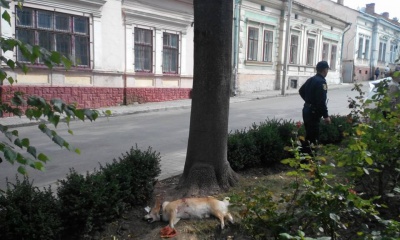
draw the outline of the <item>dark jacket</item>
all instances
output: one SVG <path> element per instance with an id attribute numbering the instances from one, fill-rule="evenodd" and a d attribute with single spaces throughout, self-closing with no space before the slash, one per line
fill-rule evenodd
<path id="1" fill-rule="evenodd" d="M 322 115 L 325 119 L 329 116 L 327 106 L 327 86 L 325 78 L 321 75 L 317 73 L 316 75 L 310 78 L 303 84 L 299 90 L 300 97 L 301 96 L 307 105 L 308 103 L 312 109 L 313 108 L 321 117 Z"/>

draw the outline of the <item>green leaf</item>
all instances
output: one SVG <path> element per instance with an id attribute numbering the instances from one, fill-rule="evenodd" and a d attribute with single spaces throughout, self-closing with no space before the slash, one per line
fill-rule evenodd
<path id="1" fill-rule="evenodd" d="M 18 138 L 14 140 L 14 144 L 19 147 L 22 148 L 23 146 L 21 140 Z"/>
<path id="2" fill-rule="evenodd" d="M 52 99 L 51 102 L 53 105 L 54 110 L 57 112 L 61 113 L 63 112 L 63 108 L 64 102 L 60 99 Z"/>
<path id="3" fill-rule="evenodd" d="M 50 60 L 53 62 L 57 64 L 60 64 L 61 62 L 62 55 L 58 52 L 54 51 L 52 53 L 51 51 Z"/>
<path id="4" fill-rule="evenodd" d="M 24 147 L 28 148 L 30 145 L 30 140 L 28 138 L 24 138 L 24 140 L 23 138 L 21 142 Z"/>
<path id="5" fill-rule="evenodd" d="M 74 135 L 73 131 L 70 129 L 68 129 L 68 133 L 71 135 Z"/>
<path id="6" fill-rule="evenodd" d="M 4 151 L 4 155 L 7 160 L 8 161 L 13 164 L 15 161 L 17 157 L 17 153 L 11 149 L 10 148 L 6 148 Z"/>
<path id="7" fill-rule="evenodd" d="M 18 163 L 23 164 L 21 165 L 26 165 L 28 161 L 28 159 L 23 156 L 24 155 L 18 153 L 17 155 L 17 159 L 16 159 Z"/>
<path id="8" fill-rule="evenodd" d="M 55 135 L 52 139 L 55 143 L 61 147 L 63 147 L 65 142 L 65 140 L 61 137 L 57 135 Z"/>
<path id="9" fill-rule="evenodd" d="M 96 110 L 86 109 L 84 111 L 85 116 L 91 121 L 95 121 L 93 120 L 97 119 L 98 115 L 98 112 Z"/>
<path id="10" fill-rule="evenodd" d="M 9 11 L 4 11 L 2 15 L 2 17 L 6 22 L 7 20 L 7 22 L 11 27 L 11 17 L 8 12 Z"/>
<path id="11" fill-rule="evenodd" d="M 368 157 L 366 157 L 365 160 L 370 166 L 371 164 L 372 166 L 373 162 L 372 158 Z"/>
<path id="12" fill-rule="evenodd" d="M 34 163 L 35 169 L 42 171 L 46 170 L 45 169 L 44 166 L 42 162 L 36 162 Z"/>
<path id="13" fill-rule="evenodd" d="M 69 59 L 64 56 L 62 56 L 61 60 L 63 64 L 66 69 L 70 69 L 72 65 L 72 63 Z"/>
<path id="14" fill-rule="evenodd" d="M 75 154 L 76 153 L 80 155 L 81 153 L 80 149 L 76 148 L 75 150 Z"/>
<path id="15" fill-rule="evenodd" d="M 15 65 L 16 65 L 14 61 L 10 59 L 8 59 L 6 63 L 13 71 L 15 69 Z"/>
<path id="16" fill-rule="evenodd" d="M 0 0 L 0 6 L 8 9 L 10 8 L 9 2 L 5 0 Z"/>
<path id="17" fill-rule="evenodd" d="M 39 160 L 46 163 L 48 160 L 49 162 L 49 159 L 45 154 L 41 153 L 38 155 L 38 160 Z"/>
<path id="18" fill-rule="evenodd" d="M 18 172 L 23 175 L 26 175 L 27 173 L 26 169 L 24 168 L 26 167 L 20 166 L 18 168 Z"/>
<path id="19" fill-rule="evenodd" d="M 84 115 L 84 110 L 80 109 L 77 109 L 75 112 L 76 118 L 77 116 L 80 120 L 84 121 L 85 113 Z"/>
<path id="20" fill-rule="evenodd" d="M 37 158 L 36 152 L 36 148 L 32 146 L 30 146 L 27 148 L 27 152 L 31 154 L 33 157 Z"/>

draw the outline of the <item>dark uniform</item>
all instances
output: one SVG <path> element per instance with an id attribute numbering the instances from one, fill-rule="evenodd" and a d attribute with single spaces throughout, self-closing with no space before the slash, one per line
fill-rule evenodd
<path id="1" fill-rule="evenodd" d="M 326 118 L 329 117 L 326 102 L 327 104 L 327 86 L 325 78 L 321 74 L 317 73 L 316 75 L 310 78 L 303 84 L 299 90 L 301 96 L 305 102 L 302 113 L 303 117 L 304 124 L 306 132 L 306 143 L 308 147 L 309 143 L 314 143 L 314 144 L 318 141 L 319 133 L 319 126 L 321 118 L 322 117 Z"/>

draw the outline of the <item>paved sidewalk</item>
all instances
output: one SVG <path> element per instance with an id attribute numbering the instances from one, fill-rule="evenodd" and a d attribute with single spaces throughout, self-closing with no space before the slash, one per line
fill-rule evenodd
<path id="1" fill-rule="evenodd" d="M 180 100 L 160 102 L 156 102 L 123 106 L 107 107 L 98 109 L 100 112 L 104 110 L 110 110 L 113 116 L 142 113 L 154 111 L 161 111 L 184 108 L 191 108 L 191 99 L 183 99 L 185 100 Z M 249 101 L 260 99 L 270 98 L 277 97 L 282 97 L 281 90 L 273 90 L 269 91 L 263 91 L 248 93 L 244 93 L 230 98 L 230 103 Z M 33 125 L 37 124 L 45 120 L 31 121 L 25 117 L 7 117 L 5 118 L 0 118 L 0 124 L 10 127 L 17 127 Z M 329 85 L 329 90 L 344 88 L 349 88 L 354 84 L 344 83 L 343 84 Z M 285 95 L 289 95 L 298 94 L 298 89 L 288 89 L 285 93 Z"/>

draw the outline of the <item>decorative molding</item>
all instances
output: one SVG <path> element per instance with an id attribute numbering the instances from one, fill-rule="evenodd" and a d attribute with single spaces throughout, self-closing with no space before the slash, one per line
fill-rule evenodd
<path id="1" fill-rule="evenodd" d="M 49 8 L 51 8 L 67 10 L 75 12 L 79 12 L 83 13 L 92 14 L 97 17 L 101 17 L 101 7 L 108 1 L 106 0 L 25 0 L 25 1 L 24 5 L 28 5 L 31 4 L 43 6 Z"/>
<path id="2" fill-rule="evenodd" d="M 192 10 L 192 5 L 188 6 L 185 2 L 179 1 L 174 1 L 180 5 L 185 4 L 180 9 L 174 8 L 169 9 L 168 3 L 164 3 L 164 6 L 159 5 L 151 4 L 151 1 L 143 3 L 139 1 L 124 1 L 122 8 L 126 17 L 126 24 L 150 25 L 159 29 L 165 29 L 186 32 L 186 29 L 191 25 L 194 20 L 194 16 Z M 187 11 L 184 11 L 185 7 Z"/>

